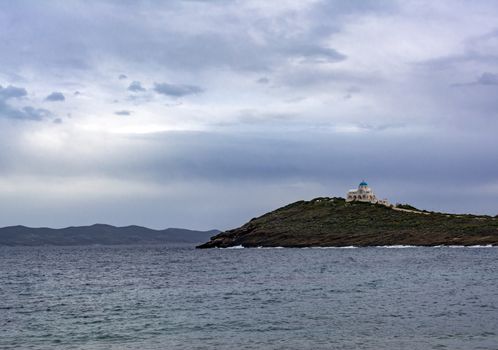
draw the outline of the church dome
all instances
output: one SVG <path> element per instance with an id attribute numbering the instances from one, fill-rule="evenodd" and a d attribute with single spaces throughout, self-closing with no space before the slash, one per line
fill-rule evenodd
<path id="1" fill-rule="evenodd" d="M 361 186 L 368 186 L 368 184 L 364 181 L 363 181 L 358 185 Z"/>

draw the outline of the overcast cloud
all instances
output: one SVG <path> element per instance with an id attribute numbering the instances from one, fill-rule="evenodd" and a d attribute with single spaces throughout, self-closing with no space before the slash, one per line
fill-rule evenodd
<path id="1" fill-rule="evenodd" d="M 136 224 L 152 227 L 229 228 L 291 201 L 322 196 L 342 196 L 363 179 L 368 180 L 379 196 L 431 210 L 498 214 L 498 4 L 494 1 L 277 1 L 179 1 L 157 2 L 89 1 L 24 1 L 0 1 L 0 196 L 0 225 L 60 226 L 102 223 L 121 225 Z"/>

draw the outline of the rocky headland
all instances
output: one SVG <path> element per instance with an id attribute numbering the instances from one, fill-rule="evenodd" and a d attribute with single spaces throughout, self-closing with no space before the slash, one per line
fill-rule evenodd
<path id="1" fill-rule="evenodd" d="M 464 214 L 450 214 L 420 210 L 408 205 L 401 205 L 396 207 L 362 202 L 347 202 L 342 198 L 328 198 L 324 197 L 306 201 L 298 201 L 253 219 L 238 228 L 219 233 L 197 248 L 223 248 L 235 246 L 252 247 L 317 247 L 414 245 L 419 246 L 457 245 L 463 246 L 478 245 L 498 245 L 498 217 Z"/>

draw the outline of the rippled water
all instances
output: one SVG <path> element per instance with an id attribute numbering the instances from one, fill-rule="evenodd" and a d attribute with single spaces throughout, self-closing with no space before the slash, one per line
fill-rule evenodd
<path id="1" fill-rule="evenodd" d="M 190 247 L 128 247 L 0 248 L 0 349 L 454 349 L 498 349 L 498 248 L 419 248 L 397 249 L 373 248 L 343 249 L 277 249 L 195 250 Z"/>

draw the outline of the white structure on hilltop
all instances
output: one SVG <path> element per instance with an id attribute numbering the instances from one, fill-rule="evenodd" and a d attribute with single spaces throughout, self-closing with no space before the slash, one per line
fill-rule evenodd
<path id="1" fill-rule="evenodd" d="M 347 194 L 346 201 L 349 202 L 354 201 L 367 202 L 376 204 L 380 204 L 390 206 L 390 203 L 385 199 L 381 200 L 377 198 L 372 190 L 364 180 L 359 185 L 357 190 L 349 190 Z"/>

